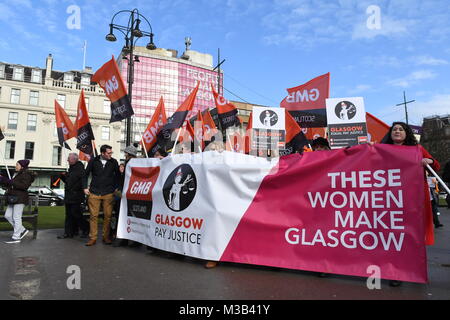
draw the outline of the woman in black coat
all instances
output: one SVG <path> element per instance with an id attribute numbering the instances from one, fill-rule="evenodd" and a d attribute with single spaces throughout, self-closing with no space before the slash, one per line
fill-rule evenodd
<path id="1" fill-rule="evenodd" d="M 28 170 L 29 160 L 19 160 L 16 164 L 15 173 L 12 179 L 0 176 L 0 183 L 7 189 L 5 196 L 7 202 L 7 206 L 5 214 L 5 217 L 14 228 L 14 232 L 11 241 L 7 241 L 6 243 L 20 243 L 21 239 L 29 232 L 22 224 L 22 215 L 24 207 L 29 203 L 28 189 L 33 182 L 35 177 L 33 173 Z"/>

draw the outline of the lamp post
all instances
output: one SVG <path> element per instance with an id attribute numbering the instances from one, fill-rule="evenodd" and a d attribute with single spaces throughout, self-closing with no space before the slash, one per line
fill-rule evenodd
<path id="1" fill-rule="evenodd" d="M 149 42 L 146 47 L 148 50 L 154 50 L 157 48 L 152 40 L 154 36 L 151 25 L 147 19 L 139 13 L 138 9 L 131 10 L 123 10 L 116 13 L 112 18 L 110 25 L 110 32 L 105 37 L 107 41 L 114 42 L 118 40 L 112 31 L 116 30 L 120 31 L 125 37 L 125 46 L 122 50 L 124 54 L 123 56 L 124 60 L 127 52 L 129 54 L 128 61 L 128 94 L 131 104 L 132 100 L 132 90 L 134 75 L 134 62 L 138 62 L 138 56 L 134 57 L 133 54 L 135 44 L 141 37 L 149 37 Z M 131 138 L 132 130 L 132 118 L 130 117 L 126 119 L 126 146 L 130 145 L 132 140 Z M 114 23 L 114 19 L 121 13 L 129 14 L 128 24 L 126 26 L 117 24 Z M 140 30 L 141 19 L 145 20 L 150 28 L 150 32 Z"/>

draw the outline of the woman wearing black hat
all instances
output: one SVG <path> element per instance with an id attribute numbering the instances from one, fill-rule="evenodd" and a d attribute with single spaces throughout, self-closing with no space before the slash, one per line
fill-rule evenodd
<path id="1" fill-rule="evenodd" d="M 28 233 L 27 229 L 22 226 L 22 215 L 24 207 L 29 204 L 28 189 L 34 180 L 34 174 L 27 169 L 30 161 L 25 159 L 26 160 L 19 160 L 16 164 L 14 176 L 10 179 L 0 176 L 0 182 L 7 190 L 5 194 L 7 205 L 5 217 L 14 228 L 14 232 L 11 241 L 7 241 L 6 243 L 20 243 L 21 239 Z"/>

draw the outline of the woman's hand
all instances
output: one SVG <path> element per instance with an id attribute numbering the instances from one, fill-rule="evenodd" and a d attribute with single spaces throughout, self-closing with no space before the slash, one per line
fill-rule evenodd
<path id="1" fill-rule="evenodd" d="M 422 160 L 422 164 L 425 168 L 428 164 L 429 165 L 433 164 L 434 161 L 432 159 L 424 158 Z"/>

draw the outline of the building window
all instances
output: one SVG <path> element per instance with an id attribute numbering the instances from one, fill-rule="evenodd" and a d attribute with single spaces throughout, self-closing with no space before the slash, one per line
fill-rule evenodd
<path id="1" fill-rule="evenodd" d="M 66 96 L 62 94 L 57 94 L 57 101 L 64 110 L 65 108 L 65 104 Z"/>
<path id="2" fill-rule="evenodd" d="M 74 76 L 72 73 L 65 73 L 64 76 L 64 82 L 73 82 Z"/>
<path id="3" fill-rule="evenodd" d="M 52 164 L 54 166 L 59 166 L 61 165 L 61 161 L 62 149 L 60 146 L 55 146 L 53 147 Z"/>
<path id="4" fill-rule="evenodd" d="M 39 92 L 37 91 L 30 91 L 30 99 L 29 104 L 32 105 L 37 106 L 39 103 Z"/>
<path id="5" fill-rule="evenodd" d="M 42 74 L 41 70 L 33 69 L 32 72 L 32 77 L 31 81 L 36 83 L 40 83 L 41 82 Z"/>
<path id="6" fill-rule="evenodd" d="M 25 145 L 25 159 L 32 160 L 33 160 L 34 150 L 34 142 L 26 142 Z"/>
<path id="7" fill-rule="evenodd" d="M 5 66 L 4 64 L 0 64 L 0 78 L 5 78 Z"/>
<path id="8" fill-rule="evenodd" d="M 17 129 L 18 121 L 18 113 L 16 112 L 9 112 L 8 119 L 8 129 Z"/>
<path id="9" fill-rule="evenodd" d="M 37 121 L 37 115 L 35 114 L 28 114 L 27 123 L 27 131 L 36 131 Z"/>
<path id="10" fill-rule="evenodd" d="M 108 100 L 104 100 L 103 107 L 103 112 L 108 114 L 109 113 L 111 112 L 111 106 L 110 108 L 111 102 Z"/>
<path id="11" fill-rule="evenodd" d="M 82 85 L 89 86 L 91 83 L 90 76 L 88 75 L 82 75 L 81 80 L 82 81 L 80 81 Z"/>
<path id="12" fill-rule="evenodd" d="M 11 92 L 11 103 L 15 104 L 19 104 L 20 102 L 20 89 L 12 89 Z"/>
<path id="13" fill-rule="evenodd" d="M 102 126 L 102 140 L 110 140 L 110 127 Z"/>
<path id="14" fill-rule="evenodd" d="M 21 67 L 14 67 L 13 70 L 13 80 L 16 80 L 23 81 L 23 79 L 24 69 Z"/>
<path id="15" fill-rule="evenodd" d="M 15 141 L 6 141 L 5 158 L 8 159 L 14 159 L 15 155 Z"/>

